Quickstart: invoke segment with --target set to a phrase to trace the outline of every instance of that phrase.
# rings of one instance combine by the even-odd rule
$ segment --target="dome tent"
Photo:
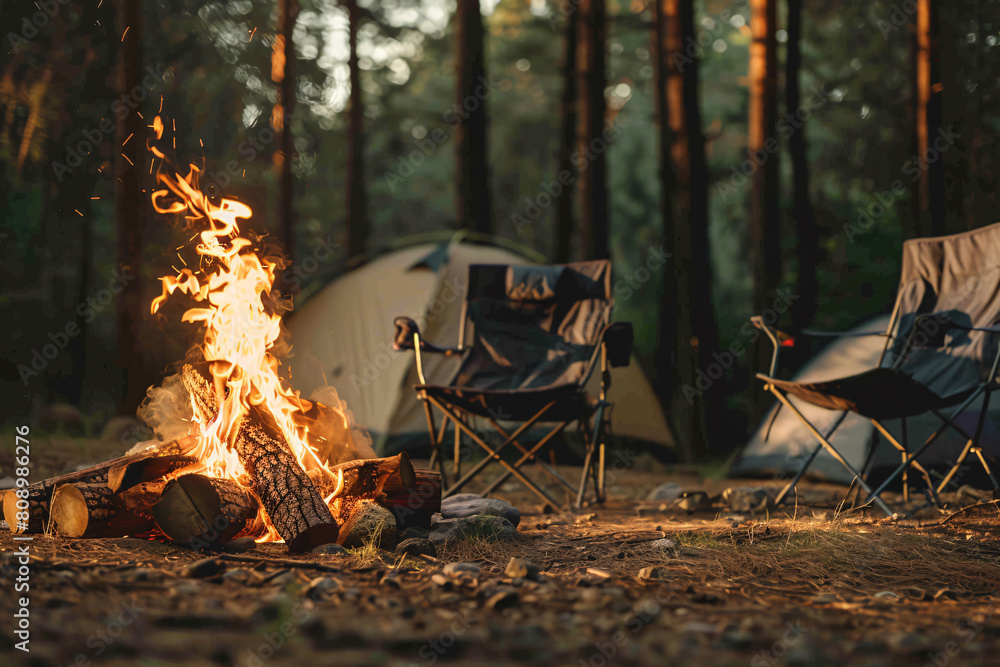
[[[732,476],[769,476],[779,472],[794,474],[819,443],[795,413],[775,403],[729,469]],[[858,414],[827,410],[790,396],[791,401],[818,429],[855,469],[860,470],[874,446],[870,477],[882,479],[902,462],[900,452],[876,431],[870,420]],[[861,373],[876,367],[886,340],[880,335],[837,338],[806,364],[793,378],[796,382],[819,382]],[[945,471],[955,463],[967,440],[953,429],[947,429],[918,459],[925,468]],[[845,484],[852,482],[852,475],[824,449],[817,456],[807,471],[807,477]],[[943,423],[933,413],[907,419],[910,451],[914,450]],[[980,441],[984,452],[996,456],[1000,451],[1000,437],[996,425],[1000,419],[1000,400],[990,402],[989,414]],[[969,406],[955,421],[970,434],[975,431],[982,406],[981,396]],[[890,316],[880,316],[853,329],[848,333],[885,332]],[[986,482],[980,467],[967,459],[968,475],[956,483]],[[901,434],[900,419],[887,422],[888,429],[898,440]]]
[[[510,250],[494,246],[452,241],[447,244],[426,243],[392,252],[363,265],[331,282],[309,298],[288,320],[292,351],[289,361],[292,386],[306,396],[328,384],[334,387],[359,424],[367,426],[380,453],[387,454],[429,443],[425,414],[412,388],[417,383],[414,354],[393,351],[394,317],[406,314],[418,322],[424,339],[447,347],[457,343],[468,266],[475,263],[528,264],[533,262]],[[673,442],[661,406],[648,380],[635,361],[627,367],[611,369],[612,433],[618,441],[651,448],[664,458],[673,458]],[[460,360],[427,353],[423,355],[424,377],[445,381],[452,376]],[[597,372],[591,379],[594,394],[600,383]]]

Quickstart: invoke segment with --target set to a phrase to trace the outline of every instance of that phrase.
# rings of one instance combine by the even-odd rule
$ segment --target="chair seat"
[[[587,417],[592,413],[596,402],[591,399],[575,384],[558,385],[534,389],[502,390],[487,390],[463,387],[418,384],[414,386],[418,393],[422,391],[473,414],[498,420],[527,421],[537,414],[542,408],[550,403],[555,403],[545,414],[541,421],[571,421]]]
[[[964,397],[958,396],[944,398],[933,392],[906,373],[887,368],[877,368],[859,374],[839,379],[821,382],[796,382],[780,380],[759,373],[757,377],[789,394],[817,406],[833,410],[847,410],[872,419],[890,419],[920,415],[932,409],[942,409],[958,403]]]

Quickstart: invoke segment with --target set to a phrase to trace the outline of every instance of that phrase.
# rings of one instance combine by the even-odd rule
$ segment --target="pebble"
[[[450,588],[452,584],[450,580],[444,575],[440,573],[434,573],[431,578],[432,582],[442,587]]]
[[[505,575],[512,578],[520,578],[535,579],[540,571],[539,566],[524,558],[512,557],[506,567],[505,571]]]
[[[484,498],[476,494],[464,493],[450,496],[441,500],[441,514],[444,519],[469,517],[484,514],[492,514],[501,516],[509,521],[515,527],[519,524],[521,517],[519,510],[506,501],[494,498]]]
[[[309,583],[305,595],[311,599],[321,597],[325,594],[329,594],[339,592],[343,589],[341,582],[337,579],[327,576],[322,576],[312,579]]]
[[[183,568],[181,575],[185,577],[194,578],[204,578],[218,574],[226,569],[225,563],[219,559],[211,558],[206,558],[194,562]]]
[[[443,569],[444,574],[451,577],[457,577],[466,575],[477,578],[480,572],[480,567],[478,564],[465,562],[455,562],[446,564]]]
[[[313,554],[322,555],[347,556],[348,552],[344,547],[335,543],[330,543],[315,547],[312,551]]]
[[[402,540],[397,546],[395,552],[397,554],[404,554],[410,556],[426,555],[432,557],[437,557],[437,550],[434,544],[428,539],[419,537]]]
[[[476,539],[499,541],[516,539],[517,531],[514,525],[506,519],[499,516],[479,515],[470,517],[447,519],[443,519],[437,522],[434,530],[428,535],[428,539],[437,546],[443,545],[453,541]]]
[[[682,487],[678,484],[669,482],[661,485],[649,493],[646,499],[650,501],[670,501],[679,498],[682,492]]]
[[[659,566],[649,566],[643,568],[639,571],[638,578],[641,580],[657,580],[669,578],[669,573],[667,569]]]

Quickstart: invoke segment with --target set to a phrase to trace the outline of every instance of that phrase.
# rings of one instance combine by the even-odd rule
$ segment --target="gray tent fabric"
[[[817,445],[815,438],[796,415],[776,402],[742,449],[728,472],[733,476],[768,477],[778,474],[794,474]],[[792,396],[790,400],[831,442],[852,466],[858,469],[864,464],[870,447],[875,446],[873,469],[894,467],[900,463],[900,455],[874,428],[868,419],[855,413],[829,410],[815,406]],[[819,382],[863,372],[876,366],[885,345],[885,337],[865,334],[885,333],[891,318],[886,315],[868,321],[850,330],[847,336],[834,340],[793,376],[795,382]],[[949,428],[919,460],[926,466],[943,467],[953,465],[966,440]],[[823,449],[809,468],[807,477],[849,485],[852,476]],[[981,442],[985,452],[1000,455],[1000,401],[992,400]],[[930,433],[942,423],[933,414],[908,418],[908,433],[914,438]],[[970,432],[975,429],[982,404],[981,398],[971,404],[957,419],[958,425]],[[897,438],[901,435],[900,420],[891,420],[885,423],[889,431]]]

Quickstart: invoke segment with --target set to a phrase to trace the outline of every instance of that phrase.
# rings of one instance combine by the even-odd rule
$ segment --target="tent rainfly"
[[[818,443],[800,419],[777,403],[767,414],[730,469],[731,476],[768,476],[783,472],[794,475]],[[791,402],[824,434],[852,466],[859,471],[864,464],[871,447],[876,447],[871,466],[875,477],[901,464],[900,454],[875,429],[870,420],[857,414],[827,410],[790,397]],[[886,338],[879,336],[840,337],[825,348],[793,377],[796,382],[817,382],[851,375],[875,368],[883,349]],[[926,468],[946,469],[954,465],[966,441],[952,429],[948,429],[919,459]],[[850,473],[823,449],[810,467],[807,476],[816,479],[847,484],[852,481]],[[942,422],[932,414],[906,420],[910,450],[915,450]],[[1000,437],[996,425],[1000,419],[1000,401],[992,400],[981,442],[984,452],[996,456],[1000,451]],[[982,405],[981,398],[968,407],[956,421],[970,434],[975,430]],[[890,316],[881,316],[852,329],[850,333],[885,332]],[[899,419],[888,422],[888,430],[898,439],[901,433]]]
[[[532,262],[508,250],[492,246],[453,242],[448,245],[424,244],[389,253],[338,278],[312,296],[288,321],[293,353],[289,362],[293,387],[307,397],[330,384],[352,412],[357,423],[367,427],[380,454],[388,454],[428,443],[425,414],[411,387],[418,383],[413,355],[393,351],[394,317],[406,314],[418,322],[426,340],[449,347],[457,343],[468,266],[473,263],[528,264]],[[628,367],[612,369],[611,399],[615,406],[612,413],[613,436],[619,441],[660,448],[665,455],[674,446],[661,406],[642,370],[634,360]],[[456,371],[459,359],[439,355],[423,355],[425,377],[447,382]],[[595,394],[600,382],[596,373],[591,379]]]

